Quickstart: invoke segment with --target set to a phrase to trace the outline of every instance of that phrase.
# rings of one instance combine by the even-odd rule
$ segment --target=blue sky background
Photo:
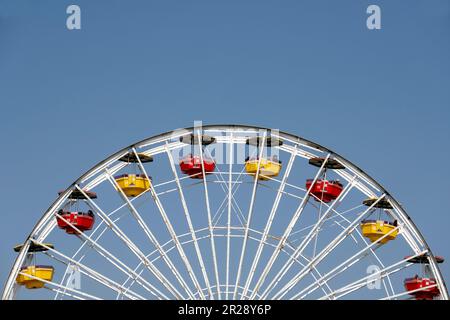
[[[450,2],[446,0],[422,1],[216,1],[36,1],[0,0],[0,133],[2,180],[1,190],[0,281],[2,286],[15,256],[12,246],[24,239],[42,213],[56,197],[57,190],[66,187],[85,171],[108,155],[131,143],[164,131],[193,125],[193,120],[203,120],[204,124],[225,123],[242,123],[277,128],[310,139],[330,148],[357,164],[388,189],[404,206],[426,238],[434,252],[450,259],[448,230],[450,226],[449,191],[450,176],[447,163],[450,156]],[[77,3],[82,9],[82,30],[70,31],[66,29],[66,6]],[[382,30],[370,31],[366,28],[366,9],[369,4],[378,4],[382,10]],[[450,281],[449,262],[442,266],[445,278]]]

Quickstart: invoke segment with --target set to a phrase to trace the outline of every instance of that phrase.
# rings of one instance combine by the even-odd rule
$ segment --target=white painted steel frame
[[[353,187],[367,196],[383,195],[394,207],[389,213],[400,222],[401,234],[416,256],[425,252],[429,254],[430,268],[436,280],[442,299],[448,299],[448,292],[436,261],[424,238],[400,204],[378,183],[353,164],[335,153],[313,142],[282,132],[271,135],[287,142],[276,148],[291,155],[282,180],[268,179],[280,183],[265,231],[257,238],[250,237],[252,216],[258,183],[259,167],[253,185],[247,219],[243,221],[243,234],[234,234],[239,230],[231,225],[231,214],[240,207],[234,198],[236,181],[231,178],[235,174],[243,174],[233,172],[233,161],[229,161],[226,234],[216,233],[221,229],[213,225],[208,188],[203,161],[203,151],[200,145],[205,203],[208,219],[207,234],[205,239],[209,238],[213,260],[215,285],[210,283],[198,242],[202,239],[193,226],[181,182],[175,167],[170,151],[183,147],[183,143],[173,141],[187,133],[197,134],[208,133],[226,134],[217,136],[217,143],[226,143],[229,147],[229,160],[233,159],[233,149],[235,144],[245,143],[245,135],[258,135],[268,129],[256,127],[235,125],[203,126],[202,132],[193,128],[187,128],[180,132],[168,132],[139,142],[121,150],[95,166],[66,189],[43,215],[27,238],[11,270],[3,292],[2,299],[14,299],[17,287],[15,280],[26,257],[31,242],[42,243],[56,226],[57,211],[67,199],[72,191],[76,189],[86,196],[86,191],[91,190],[106,180],[114,186],[128,208],[175,277],[180,285],[190,298],[206,298],[205,292],[212,300],[216,292],[218,299],[239,296],[244,299],[266,299],[295,261],[303,266],[302,270],[285,284],[272,298],[283,298],[303,278],[312,272],[318,272],[319,278],[313,275],[315,282],[295,294],[292,298],[304,298],[314,290],[327,284],[327,280],[344,271],[364,256],[371,253],[381,262],[375,252],[377,243],[368,244],[355,255],[322,276],[315,268],[343,239],[352,234],[356,227],[359,219],[369,212],[373,205],[348,224],[332,242],[310,260],[302,255],[303,250],[320,231],[321,226],[330,215],[342,216],[335,208]],[[284,246],[289,246],[288,239],[310,196],[311,187],[307,190],[283,235],[277,244],[270,244],[275,250],[253,288],[249,288],[254,274],[254,268],[258,264],[261,247],[268,244],[271,221],[274,217],[294,161],[297,156],[307,159],[324,154],[327,159],[331,157],[344,165],[347,169],[333,171],[348,182],[346,189],[336,201],[330,205],[298,246],[293,247],[287,261],[261,295],[258,293],[280,252],[285,251]],[[167,153],[175,179],[165,183],[175,183],[179,194],[205,285],[201,286],[190,263],[192,257],[186,256],[180,237],[175,231],[154,188],[147,192],[156,204],[170,234],[173,247],[179,254],[195,288],[190,287],[167,256],[168,250],[158,242],[132,203],[123,193],[112,178],[115,173],[125,168],[126,164],[116,161],[131,150],[137,157],[137,150],[148,155]],[[86,197],[88,204],[102,220],[104,227],[114,232],[138,258],[168,292],[175,298],[185,298],[153,263],[127,236],[116,224],[92,199]],[[167,299],[168,297],[134,270],[97,243],[103,232],[95,240],[81,232],[78,236],[83,242],[81,248],[86,244],[113,265],[134,280],[129,283],[137,284],[158,299]],[[141,299],[143,296],[109,278],[80,262],[83,256],[77,260],[73,259],[80,251],[70,257],[57,250],[49,248],[49,256],[60,262],[78,266],[87,275],[122,296],[132,299]],[[242,268],[248,238],[259,242],[258,253],[253,261],[251,270],[243,287],[239,284],[242,274]],[[237,235],[243,239],[235,284],[230,287],[230,240]],[[215,238],[225,236],[227,241],[226,260],[226,284],[220,284]],[[48,289],[60,294],[75,298],[100,298],[56,283],[46,282]],[[334,298],[343,296],[361,288],[366,276],[350,284],[325,294],[322,298]],[[384,267],[382,279],[406,267],[396,263]],[[403,297],[406,293],[396,293],[392,290],[384,299]],[[144,175],[149,178],[138,156],[138,164]],[[324,168],[322,164],[313,181],[318,179]],[[301,263],[298,258],[305,260],[307,265]],[[263,142],[258,163],[262,157]]]

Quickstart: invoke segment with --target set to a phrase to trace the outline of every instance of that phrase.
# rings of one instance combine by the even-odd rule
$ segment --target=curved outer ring
[[[52,204],[37,223],[30,234],[26,239],[22,248],[14,263],[6,282],[2,296],[2,300],[9,300],[14,298],[14,287],[16,278],[25,258],[31,242],[30,240],[35,234],[47,221],[53,214],[54,208],[67,198],[74,186],[80,182],[99,167],[115,158],[120,154],[125,152],[134,147],[153,142],[158,139],[169,137],[176,130],[172,130],[158,135],[153,136],[130,145],[118,151],[95,165],[69,186]],[[389,199],[392,203],[407,220],[424,247],[429,252],[430,260],[430,266],[436,278],[441,294],[442,299],[448,300],[449,298],[445,282],[439,269],[434,255],[420,232],[412,220],[398,201],[393,198],[387,190],[380,184],[358,167],[338,154],[318,144],[303,138],[279,130],[280,137],[285,137],[321,151],[329,153],[338,159],[350,166],[389,197]],[[208,130],[214,129],[223,130],[237,129],[246,130],[272,130],[269,128],[244,125],[233,125],[225,124],[223,125],[204,125],[200,128]],[[192,127],[177,130],[184,130],[191,133],[196,128]]]

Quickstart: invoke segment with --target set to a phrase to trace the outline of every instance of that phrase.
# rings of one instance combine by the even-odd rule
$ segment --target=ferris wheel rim
[[[44,213],[34,226],[24,242],[23,246],[15,260],[8,277],[3,290],[2,299],[11,299],[12,290],[15,279],[27,253],[33,237],[51,214],[54,207],[68,197],[78,184],[104,165],[112,161],[120,155],[132,149],[153,143],[159,139],[169,138],[174,131],[181,130],[188,132],[193,132],[198,127],[187,127],[185,128],[172,130],[149,137],[129,145],[110,155],[90,168],[64,190],[55,200]],[[400,202],[395,199],[390,192],[385,189],[380,183],[351,161],[330,149],[312,141],[288,132],[277,130],[277,134],[283,138],[288,138],[295,142],[329,154],[338,159],[356,171],[382,192],[389,199],[399,212],[401,212],[410,224],[410,228],[414,231],[421,245],[427,250],[430,260],[430,264],[439,286],[441,293],[443,299],[449,299],[446,285],[443,277],[434,255],[425,238],[417,227]],[[257,126],[242,124],[209,124],[207,125],[201,125],[201,130],[216,130],[221,131],[246,130],[269,131],[274,129],[266,127]]]

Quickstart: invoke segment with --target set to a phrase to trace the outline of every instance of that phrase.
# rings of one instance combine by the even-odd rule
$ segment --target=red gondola
[[[425,288],[431,286],[436,285],[435,279],[429,278],[422,278],[417,275],[414,277],[405,279],[404,284],[406,290],[413,296],[418,300],[431,300],[435,297],[439,296],[440,294],[439,290],[437,286],[414,292],[410,291],[420,290],[418,289]]]
[[[91,230],[93,226],[95,221],[95,217],[92,211],[90,210],[86,212],[72,212],[60,210],[58,214],[63,218],[57,217],[57,221],[58,227],[64,230],[69,234],[76,234],[78,230],[76,230],[66,222],[66,220],[71,223],[71,224],[82,232],[89,230]]]
[[[316,197],[314,199],[317,201],[322,201],[328,203],[336,199],[341,193],[343,189],[343,185],[339,181],[317,180],[311,189],[311,193]],[[308,191],[313,182],[313,179],[308,179],[306,182],[306,188]]]
[[[183,173],[188,175],[192,178],[202,179],[203,177],[202,164],[201,157],[196,155],[196,157],[190,154],[185,157],[181,159],[179,164],[180,168]],[[203,162],[205,173],[208,174],[214,171],[216,165],[213,159],[208,158],[204,157]]]

